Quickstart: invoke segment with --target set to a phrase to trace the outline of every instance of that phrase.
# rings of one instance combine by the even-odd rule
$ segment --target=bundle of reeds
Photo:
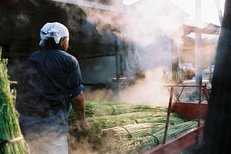
[[[170,125],[168,129],[167,138],[165,139],[170,140],[177,137],[198,126],[198,122],[196,121],[187,121],[173,125]],[[141,146],[143,150],[151,148],[157,146],[159,144],[163,143],[164,133],[164,129],[162,129],[153,133],[150,133],[145,140]]]
[[[110,101],[109,100],[105,101],[88,100],[86,104],[87,119],[90,125],[91,131],[88,137],[88,141],[92,146],[96,150],[101,153],[136,153],[140,149],[148,149],[156,146],[163,142],[164,130],[166,122],[167,112],[167,108],[163,107],[142,105],[131,105],[120,102]],[[171,113],[170,116],[169,127],[167,139],[171,139],[196,126],[195,121],[191,121],[187,122],[179,117],[176,113]],[[69,115],[70,134],[77,138],[81,138],[81,132],[77,121],[72,110]]]
[[[143,123],[139,124],[135,124],[123,126],[119,126],[102,130],[102,134],[101,136],[104,141],[106,139],[108,144],[104,145],[102,149],[101,150],[105,152],[109,150],[112,151],[120,153],[136,153],[139,149],[146,150],[154,147],[162,143],[163,143],[165,124],[166,123]],[[182,134],[187,132],[189,130],[196,127],[198,123],[195,121],[189,121],[185,122],[182,122],[174,124],[170,124],[169,129],[168,127],[167,140],[172,139]]]
[[[14,97],[10,91],[10,82],[8,78],[7,69],[7,59],[2,59],[1,56],[1,47],[0,49],[0,154],[28,154],[29,150],[27,145],[22,136],[18,121],[18,114],[15,108]]]
[[[104,100],[99,101],[95,100],[91,101],[88,100],[86,103],[86,113],[88,117],[94,116],[95,117],[111,115],[117,115],[127,113],[135,112],[139,112],[146,111],[144,112],[150,111],[161,112],[165,112],[166,110],[166,108],[160,107],[154,107],[146,105],[133,105],[119,102],[113,101]]]

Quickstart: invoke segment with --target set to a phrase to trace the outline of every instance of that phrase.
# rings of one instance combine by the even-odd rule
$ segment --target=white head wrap
[[[41,39],[39,43],[40,46],[44,46],[45,42],[48,38],[54,38],[54,39],[56,43],[57,44],[58,44],[61,38],[64,37],[69,37],[69,32],[67,28],[62,24],[57,22],[53,22],[51,23],[47,23],[41,28],[40,33],[40,37]]]

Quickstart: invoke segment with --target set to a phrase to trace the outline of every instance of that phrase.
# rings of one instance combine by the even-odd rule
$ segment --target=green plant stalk
[[[1,141],[8,140],[6,141],[11,140],[21,136],[21,131],[19,125],[18,118],[18,114],[16,110],[12,93],[10,91],[10,82],[8,78],[7,69],[7,60],[0,57],[0,139]],[[29,152],[28,146],[24,140],[20,140],[13,143],[9,143],[3,144],[0,148],[0,154],[28,154]],[[0,54],[1,56],[1,52],[0,50]]]

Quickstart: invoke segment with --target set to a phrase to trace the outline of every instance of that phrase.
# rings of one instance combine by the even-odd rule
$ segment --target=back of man
[[[25,73],[25,78],[22,84],[20,84],[20,88],[17,96],[16,107],[20,115],[19,120],[22,132],[28,144],[32,154],[50,154],[55,153],[64,154],[68,153],[67,137],[68,127],[67,120],[69,108],[71,104],[74,110],[75,110],[80,121],[81,128],[88,129],[87,123],[85,119],[84,108],[84,102],[83,87],[81,83],[81,74],[78,62],[76,58],[65,52],[67,50],[69,33],[64,25],[57,23],[48,23],[43,26],[40,34],[41,39],[40,44],[41,48],[32,54],[28,60],[27,70]]]
[[[20,113],[24,115],[37,116],[41,117],[45,117],[56,114],[60,110],[68,111],[70,99],[69,95],[75,95],[75,93],[79,93],[83,88],[81,84],[81,75],[78,63],[76,59],[72,56],[65,52],[61,50],[52,50],[42,49],[37,51],[31,55],[28,61],[28,66],[25,78],[23,85],[22,94],[20,97],[20,102],[17,108]]]

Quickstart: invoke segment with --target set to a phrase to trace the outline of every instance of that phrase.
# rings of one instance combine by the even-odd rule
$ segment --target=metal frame
[[[179,96],[178,95],[178,100],[183,91],[185,87],[194,87],[199,88],[199,105],[201,105],[201,97],[202,87],[208,103],[209,99],[208,92],[208,90],[205,83],[205,86],[204,84],[203,86],[201,81],[198,85],[190,84],[191,85],[182,84],[170,85],[166,85],[166,87],[170,87],[170,95],[168,109],[166,121],[164,135],[163,144],[167,143],[166,142],[167,135],[168,131],[168,128],[170,116],[170,112],[171,112],[173,96],[174,88],[181,87],[182,87],[182,89]],[[198,117],[198,128],[201,124],[200,119],[200,112],[199,110]],[[200,107],[199,108],[200,110]]]
[[[200,117],[200,113],[201,111],[199,110],[198,115],[198,126],[195,128],[172,140],[167,140],[168,129],[169,125],[170,113],[171,111],[173,98],[174,88],[182,87],[182,90],[181,90],[177,100],[179,100],[179,98],[183,91],[185,87],[192,87],[199,88],[199,108],[200,109],[201,101],[201,96],[202,90],[204,94],[205,94],[207,102],[209,101],[209,90],[205,84],[203,84],[203,86],[201,81],[198,85],[196,84],[179,84],[165,85],[165,87],[170,88],[170,94],[168,108],[165,127],[164,134],[163,143],[154,148],[147,151],[143,151],[139,153],[146,154],[176,154],[193,145],[197,143],[201,136],[202,136],[204,128],[204,124],[201,124]]]

